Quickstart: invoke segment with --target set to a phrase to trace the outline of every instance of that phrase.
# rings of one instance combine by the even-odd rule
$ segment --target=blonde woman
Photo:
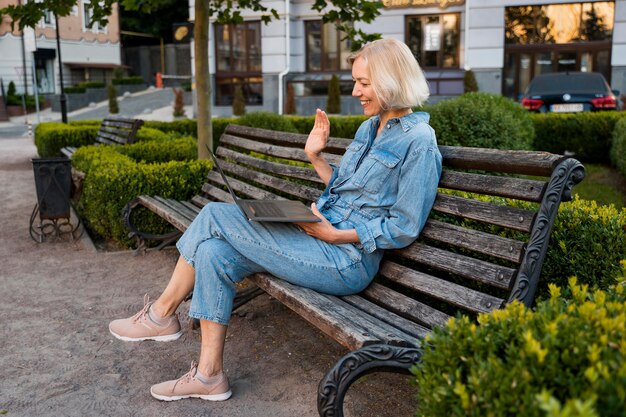
[[[305,152],[327,188],[311,209],[321,222],[289,224],[249,222],[235,205],[222,203],[209,203],[200,213],[177,243],[180,257],[169,284],[154,303],[146,301],[143,309],[133,317],[112,321],[108,327],[114,336],[125,341],[157,340],[162,341],[175,340],[182,334],[176,311],[183,299],[193,290],[189,315],[200,320],[202,340],[199,361],[181,378],[152,386],[151,393],[157,399],[169,401],[193,397],[216,401],[226,400],[232,395],[229,383],[223,372],[223,355],[227,328],[236,291],[235,284],[250,274],[265,271],[291,283],[334,295],[356,294],[368,286],[377,272],[384,250],[408,246],[416,239],[425,223],[434,201],[441,170],[441,159],[433,129],[428,124],[429,114],[411,111],[429,97],[428,87],[422,70],[406,45],[394,39],[382,39],[368,44],[349,58],[354,84],[352,95],[358,99],[368,120],[361,125],[338,167],[329,164],[322,155],[330,133],[330,122],[324,111],[317,110],[314,126],[305,145]]]

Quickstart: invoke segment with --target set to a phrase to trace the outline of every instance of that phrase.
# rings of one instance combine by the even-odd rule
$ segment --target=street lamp
[[[59,70],[60,84],[60,104],[63,124],[68,122],[67,113],[66,97],[64,91],[63,71],[62,67],[61,46],[60,42],[59,23],[56,11],[54,14],[56,30],[56,35],[57,49]]]

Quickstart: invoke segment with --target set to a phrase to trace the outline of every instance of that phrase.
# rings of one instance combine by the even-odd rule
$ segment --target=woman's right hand
[[[317,157],[325,149],[330,132],[330,123],[327,114],[323,111],[317,108],[314,126],[308,137],[304,150],[309,159]]]

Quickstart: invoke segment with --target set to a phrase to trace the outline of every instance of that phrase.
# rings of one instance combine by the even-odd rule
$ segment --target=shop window
[[[236,85],[241,85],[247,104],[254,105],[263,104],[262,58],[261,49],[261,28],[259,20],[237,24],[215,25],[216,75],[216,105],[232,105]]]
[[[350,40],[346,39],[344,33],[337,30],[333,24],[323,24],[321,20],[305,21],[306,33],[306,58],[308,72],[337,71],[350,71],[350,66],[347,59],[351,52],[351,44]]]
[[[505,39],[507,44],[561,44],[577,42],[610,41],[612,37],[614,16],[614,2],[583,2],[585,3],[507,7],[505,11]]]
[[[407,44],[422,67],[429,68],[459,68],[460,24],[460,13],[450,14],[407,16],[406,21],[406,44]]]

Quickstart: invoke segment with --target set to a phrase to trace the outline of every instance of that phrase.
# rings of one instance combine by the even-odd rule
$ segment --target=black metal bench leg
[[[162,242],[155,250],[160,250],[164,247],[176,241],[183,233],[177,230],[169,233],[158,235],[145,233],[137,229],[137,227],[132,223],[131,218],[132,210],[142,205],[140,199],[136,198],[126,204],[122,211],[122,220],[125,227],[130,231],[128,237],[132,239],[134,237],[137,242],[137,247],[135,251],[136,254],[147,252],[146,240],[152,240]]]
[[[420,349],[385,345],[371,345],[349,353],[339,360],[320,382],[318,389],[318,411],[320,416],[327,417],[343,417],[343,402],[348,389],[359,378],[373,372],[392,372],[409,374],[412,366],[420,361],[422,353]]]

